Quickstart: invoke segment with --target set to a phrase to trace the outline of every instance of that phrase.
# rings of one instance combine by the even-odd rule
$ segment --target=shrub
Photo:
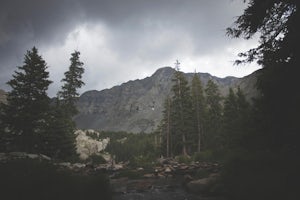
[[[88,162],[92,162],[94,164],[103,164],[107,163],[105,159],[104,160],[103,156],[95,154],[94,154],[90,156],[89,157],[86,161]]]
[[[175,159],[180,163],[190,164],[192,160],[190,156],[189,156],[179,155],[181,156],[177,156]]]
[[[151,157],[153,156],[148,155],[142,156],[144,155],[140,155],[138,156],[134,156],[130,161],[130,166],[134,167],[138,167],[149,168],[153,166],[154,165],[154,161],[155,159]]]
[[[196,161],[202,162],[204,161],[208,162],[206,161],[215,161],[214,155],[212,151],[208,150],[205,150],[207,151],[198,152],[193,155],[193,160]]]

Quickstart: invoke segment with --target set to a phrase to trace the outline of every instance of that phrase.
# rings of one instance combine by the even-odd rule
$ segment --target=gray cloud
[[[239,0],[133,0],[25,0],[4,0],[0,8],[0,88],[6,89],[5,82],[9,80],[17,65],[21,65],[25,52],[33,46],[37,46],[50,67],[51,78],[56,82],[51,86],[50,94],[54,95],[60,85],[59,81],[62,77],[69,64],[69,55],[75,49],[81,51],[83,60],[86,64],[85,80],[87,84],[83,90],[90,89],[101,89],[112,86],[133,78],[141,78],[152,73],[159,67],[166,65],[172,65],[176,58],[184,60],[188,71],[192,66],[187,65],[210,65],[213,74],[213,65],[210,60],[220,58],[217,63],[224,60],[224,66],[229,64],[225,55],[229,54],[226,49],[230,48],[241,47],[241,41],[232,41],[225,37],[225,28],[231,25],[235,17],[241,14],[245,5]],[[245,46],[254,44],[254,42],[247,42]]]

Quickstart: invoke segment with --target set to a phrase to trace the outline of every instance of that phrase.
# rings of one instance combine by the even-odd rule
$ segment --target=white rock
[[[98,154],[104,150],[107,146],[110,140],[111,139],[107,138],[100,140],[101,139],[97,140],[92,138],[87,135],[86,133],[90,133],[95,134],[99,137],[99,133],[93,130],[81,131],[83,130],[78,130],[73,134],[77,135],[76,140],[77,153],[78,153],[80,158],[83,160],[87,159],[90,156],[94,154]]]

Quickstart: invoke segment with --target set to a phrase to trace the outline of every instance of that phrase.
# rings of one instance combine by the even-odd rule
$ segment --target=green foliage
[[[47,128],[47,132],[43,136],[43,147],[41,151],[42,153],[51,157],[55,159],[64,160],[69,160],[77,157],[76,150],[74,130],[74,123],[64,111],[63,107],[57,105],[52,108],[51,117]]]
[[[141,155],[132,157],[129,164],[130,164],[130,166],[135,168],[140,167],[149,169],[150,168],[156,163],[154,162],[156,157],[152,154],[147,154],[145,155]]]
[[[180,154],[187,155],[188,153],[187,145],[191,142],[191,136],[187,133],[191,133],[193,128],[192,111],[192,104],[191,100],[190,87],[188,86],[188,82],[184,76],[183,72],[177,71],[174,74],[172,92],[173,92],[172,101],[171,107],[172,107],[171,111],[172,133],[172,155],[176,155]]]
[[[139,165],[147,166],[151,164],[158,156],[158,150],[155,145],[154,134],[135,134],[120,132],[102,132],[101,137],[105,138],[106,137],[110,137],[110,142],[107,147],[106,151],[115,157],[116,162],[121,162],[121,161],[125,162],[130,161],[130,164],[135,167]]]
[[[192,160],[190,156],[182,155],[177,156],[175,157],[176,159],[179,163],[189,164],[193,161]]]
[[[85,83],[80,79],[82,79],[82,75],[84,72],[83,64],[79,59],[80,52],[76,51],[75,52],[71,54],[71,59],[70,57],[71,64],[68,71],[66,72],[65,73],[65,78],[62,79],[62,82],[64,82],[64,84],[61,89],[62,90],[58,92],[58,99],[60,102],[65,108],[65,112],[70,114],[71,118],[72,117],[78,112],[75,104],[78,96],[79,96],[79,94],[77,90],[82,87]]]
[[[222,135],[221,140],[223,140],[222,143],[224,147],[229,148],[229,146],[234,146],[234,144],[239,144],[238,137],[239,139],[241,135],[244,127],[242,123],[243,118],[245,113],[245,111],[240,110],[240,105],[238,104],[242,102],[243,101],[236,99],[238,98],[234,92],[232,88],[229,89],[229,93],[225,98],[224,105],[223,122],[222,131]],[[243,95],[240,91],[240,96],[243,97]]]
[[[60,159],[65,159],[74,158],[76,154],[75,139],[74,130],[75,132],[75,124],[72,118],[77,113],[76,102],[77,98],[79,95],[77,91],[80,88],[85,84],[81,79],[85,69],[82,68],[83,64],[79,59],[80,52],[76,51],[71,54],[71,59],[70,57],[71,64],[68,71],[65,74],[65,78],[61,79],[64,84],[58,94],[56,105],[53,108],[51,119],[48,129],[48,133],[44,138],[44,144],[45,142],[44,150],[45,154]]]
[[[81,175],[62,170],[58,170],[56,166],[48,162],[35,160],[21,159],[23,160],[15,160],[4,163],[0,163],[0,176],[1,198],[14,200],[21,199],[30,199],[35,200],[42,199],[46,200],[61,199],[69,199],[80,200],[88,198],[96,199],[100,197],[104,199],[112,199],[108,178],[105,175],[98,173],[91,175]]]
[[[205,153],[211,152],[210,159],[215,160],[223,160],[227,153],[241,142],[241,136],[249,133],[251,129],[249,124],[252,123],[250,105],[247,101],[242,91],[238,87],[236,93],[231,88],[228,95],[224,100],[224,110],[222,104],[223,97],[221,97],[218,86],[210,79],[204,91],[201,82],[196,73],[194,76],[190,88],[187,83],[181,72],[176,71],[174,75],[172,91],[172,98],[167,98],[164,105],[163,118],[156,133],[157,137],[161,140],[161,147],[162,155],[167,156],[172,156],[192,154],[204,151],[203,158]],[[248,130],[244,130],[246,126]]]
[[[89,157],[86,161],[86,162],[90,162],[94,164],[104,164],[108,162],[102,157],[104,156],[94,154],[90,156]]]
[[[69,114],[69,108],[59,102],[55,105],[50,105],[50,99],[47,95],[47,90],[50,83],[49,77],[49,73],[46,71],[47,67],[46,63],[38,53],[37,48],[33,47],[31,51],[27,51],[24,58],[24,65],[18,68],[13,77],[8,83],[12,89],[8,94],[7,99],[7,104],[1,104],[0,113],[1,145],[1,149],[5,151],[22,151],[34,153],[43,153],[56,159],[60,159],[64,160],[68,158],[76,158],[75,147],[75,137],[73,133],[75,128],[75,124],[72,120],[72,115]],[[76,69],[76,65],[83,65],[74,58],[78,58],[79,53],[75,52],[71,60],[73,63],[71,68],[78,77],[81,78],[82,69]],[[71,78],[71,72],[67,72],[64,81],[68,80],[72,83],[62,88],[65,89],[75,85],[75,89],[83,84],[79,81]],[[68,98],[64,94],[63,98]],[[69,97],[68,102],[71,101]]]
[[[165,157],[170,157],[172,153],[172,146],[173,148],[172,141],[172,130],[171,111],[171,99],[168,95],[164,103],[163,117],[159,125],[157,132],[155,133],[160,140],[162,141],[160,142],[162,155],[167,156]]]
[[[192,156],[192,158],[194,161],[203,162],[212,162],[218,160],[214,154],[213,150],[203,150],[205,151],[197,152]]]
[[[31,51],[27,51],[24,58],[24,65],[19,67],[13,76],[13,78],[7,83],[12,89],[7,96],[7,104],[2,105],[1,118],[0,120],[2,124],[13,136],[13,144],[9,144],[12,146],[18,151],[37,152],[41,149],[41,135],[46,131],[45,128],[48,122],[50,107],[50,100],[46,92],[51,82],[48,78],[50,73],[46,71],[47,67],[46,63],[38,53],[37,48],[33,47]]]
[[[210,79],[207,83],[205,90],[206,104],[207,108],[207,112],[204,130],[205,130],[205,133],[204,138],[205,142],[204,145],[206,149],[215,149],[219,147],[220,143],[218,142],[222,124],[222,107],[221,100],[222,100],[218,86],[211,80]]]
[[[191,93],[192,103],[193,115],[194,123],[193,140],[198,142],[197,143],[196,148],[197,152],[200,152],[202,148],[203,141],[202,141],[204,133],[204,127],[206,115],[206,108],[205,101],[204,92],[201,81],[198,75],[195,72],[193,79],[192,78]]]
[[[261,96],[255,100],[253,114],[248,124],[244,124],[244,130],[249,130],[239,138],[240,142],[235,145],[239,153],[231,151],[231,157],[226,164],[223,171],[225,184],[224,185],[231,199],[299,199],[299,190],[295,187],[296,183],[300,176],[298,168],[300,161],[298,157],[300,150],[298,143],[299,134],[300,130],[298,117],[300,110],[300,93],[298,87],[299,53],[296,41],[299,35],[299,29],[296,29],[299,18],[299,1],[276,1],[274,0],[266,1],[250,0],[244,12],[241,16],[237,18],[233,27],[228,29],[227,33],[234,37],[240,37],[244,36],[247,39],[257,33],[260,38],[260,43],[258,47],[249,50],[248,52],[239,54],[246,59],[236,63],[257,61],[263,68],[257,82],[257,88],[261,92]]]

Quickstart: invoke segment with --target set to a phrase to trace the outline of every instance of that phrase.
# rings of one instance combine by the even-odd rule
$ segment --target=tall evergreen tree
[[[71,64],[68,71],[66,72],[65,73],[65,78],[61,79],[64,84],[61,89],[62,90],[58,92],[58,98],[62,104],[66,108],[66,112],[70,114],[71,118],[72,117],[78,112],[76,106],[77,97],[79,96],[78,89],[79,89],[85,84],[82,80],[82,74],[84,73],[83,62],[81,62],[79,58],[80,54],[80,52],[79,51],[75,51],[75,52],[71,54],[71,59],[70,57]]]
[[[49,127],[47,137],[44,138],[44,142],[45,144],[44,148],[45,154],[49,155],[55,158],[62,159],[72,158],[76,154],[75,139],[74,130],[75,132],[75,123],[73,120],[74,115],[78,112],[76,106],[76,102],[79,95],[77,90],[83,86],[82,75],[84,72],[83,63],[79,59],[80,52],[76,51],[71,54],[71,59],[70,57],[71,64],[68,71],[65,74],[65,78],[62,79],[63,84],[61,91],[58,92],[57,103],[51,112],[52,116]]]
[[[43,144],[42,153],[51,157],[55,159],[64,160],[68,160],[72,159],[76,157],[76,150],[74,130],[74,123],[70,117],[68,113],[66,113],[64,107],[58,105],[54,105],[51,111],[46,133],[43,137]]]
[[[206,131],[205,129],[206,135],[206,145],[210,148],[214,148],[218,146],[218,143],[221,125],[222,111],[222,107],[221,102],[222,98],[218,87],[212,80],[208,80],[207,84],[205,89],[207,110],[206,127]]]
[[[172,133],[171,126],[172,128],[171,113],[171,104],[172,106],[171,98],[168,96],[165,101],[164,103],[163,118],[161,122],[161,130],[163,137],[163,142],[162,146],[166,148],[162,149],[162,150],[166,156],[166,157],[170,157],[171,156],[172,148]]]
[[[188,155],[188,148],[187,148],[190,143],[190,135],[189,135],[192,131],[192,118],[191,120],[192,112],[192,105],[191,100],[190,87],[188,86],[188,82],[184,76],[182,72],[177,69],[174,74],[172,92],[173,92],[172,101],[172,106],[171,117],[173,128],[172,127],[173,142],[177,141],[179,143],[174,143],[173,148],[177,155],[181,151],[182,155]]]
[[[200,152],[202,148],[200,144],[204,142],[202,140],[204,128],[204,122],[206,113],[205,108],[205,103],[204,92],[202,84],[198,74],[196,73],[195,73],[192,80],[191,90],[191,94],[193,107],[193,115],[195,123],[194,128],[195,126],[195,131],[197,138],[196,136],[195,141],[197,141],[197,152]]]
[[[222,146],[228,148],[237,142],[236,140],[238,136],[237,135],[241,134],[239,129],[239,122],[238,118],[239,114],[238,103],[237,97],[234,92],[232,88],[229,89],[229,94],[225,97],[224,104],[222,125],[222,140],[221,142]]]
[[[41,135],[46,131],[45,128],[48,122],[50,106],[50,100],[47,94],[47,89],[51,82],[49,79],[49,72],[46,71],[47,67],[46,63],[38,53],[37,47],[34,47],[24,55],[24,65],[19,67],[13,76],[13,79],[8,82],[8,84],[12,89],[7,96],[7,103],[3,108],[3,114],[2,121],[9,132],[14,135],[13,137],[16,148],[15,150],[31,152],[36,152],[39,150],[41,143]]]
[[[236,93],[232,88],[229,88],[229,94],[225,97],[224,101],[224,105],[222,119],[222,126],[220,134],[220,139],[219,143],[220,143],[221,150],[232,151],[238,151],[240,145],[243,137],[245,135],[249,132],[251,119],[250,105],[247,101],[244,94],[238,86]]]

